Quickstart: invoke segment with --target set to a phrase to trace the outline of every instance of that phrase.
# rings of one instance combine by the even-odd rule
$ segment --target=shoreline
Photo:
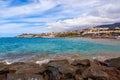
[[[62,58],[70,58],[70,56],[72,56],[76,55],[80,57],[92,59],[93,58],[101,60],[101,59],[106,60],[104,59],[114,58],[120,56],[119,50],[117,53],[117,51],[113,52],[109,51],[111,52],[99,51],[96,50],[96,51],[92,53],[93,52],[88,52],[91,54],[85,54],[81,52],[82,53],[79,53],[75,52],[77,53],[72,53],[68,52],[64,54],[65,53],[57,53],[53,54],[55,53],[51,54],[53,53],[48,54],[50,53],[46,54],[48,53],[43,54],[45,53],[41,54],[41,52],[39,56],[39,54],[31,55],[24,55],[20,54],[16,55],[18,54],[13,55],[6,57],[8,56],[4,57],[0,57],[0,61],[4,61],[9,63],[19,61],[26,61],[34,59],[36,59],[37,62],[37,58],[39,60],[38,58],[46,59],[57,58],[61,57]],[[119,48],[120,44],[120,41],[119,40],[107,39],[98,39],[84,38],[69,38],[71,39],[79,41],[79,40],[82,41],[87,41],[91,43],[100,44],[104,44],[109,46],[110,45],[114,46],[112,47],[116,46],[117,47],[118,46]],[[29,54],[28,52],[27,54]],[[14,58],[15,57],[17,58]]]
[[[2,59],[1,58],[0,63],[2,62],[7,64],[11,64],[17,62],[29,62],[27,63],[31,62],[29,63],[33,62],[32,63],[40,62],[44,63],[44,61],[56,60],[59,59],[59,60],[66,59],[70,60],[81,59],[85,59],[94,60],[95,59],[100,61],[104,61],[108,59],[120,57],[120,55],[106,55],[104,54],[100,55],[96,54],[88,55],[74,54],[68,54],[70,55],[66,54],[49,54],[45,55],[47,54],[44,54],[40,55],[36,55],[29,57],[24,57],[23,59],[23,57],[15,59],[9,58]]]
[[[120,45],[120,39],[110,39],[104,38],[106,39],[100,38],[95,39],[88,37],[83,37],[79,38],[75,38],[78,39],[85,41],[88,41],[94,43],[102,44],[115,45]],[[74,38],[73,37],[73,39],[74,39]]]

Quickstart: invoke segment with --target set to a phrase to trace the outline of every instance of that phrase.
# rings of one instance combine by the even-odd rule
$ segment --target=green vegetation
[[[81,33],[73,32],[65,32],[63,33],[58,33],[57,32],[56,37],[79,37],[83,34],[80,32]]]

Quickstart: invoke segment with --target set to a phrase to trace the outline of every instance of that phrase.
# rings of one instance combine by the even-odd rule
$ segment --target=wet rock
[[[79,59],[75,60],[74,60],[72,64],[72,65],[77,66],[81,65],[80,66],[82,65],[85,66],[90,66],[90,60],[86,59],[82,60]]]
[[[2,63],[0,63],[0,74],[7,74],[9,71],[8,66],[6,64]]]
[[[108,65],[104,62],[98,61],[96,58],[94,61],[95,64],[103,66],[107,66]]]
[[[88,68],[83,74],[84,79],[85,78],[89,78],[93,79],[97,80],[95,79],[107,80],[108,78],[108,74],[103,71],[98,67],[92,67]]]
[[[26,74],[25,76],[25,80],[46,80],[44,79],[43,78],[41,75],[30,74]]]
[[[115,68],[108,67],[104,67],[106,68],[103,68],[103,71],[107,73],[109,77],[109,80],[120,80],[120,71]]]
[[[25,80],[25,74],[8,74],[7,76],[7,80]]]
[[[24,69],[20,69],[15,72],[15,73],[19,74],[17,73],[25,73],[34,74],[38,74],[43,72],[47,69],[41,68],[22,68]]]
[[[53,60],[55,61],[50,61],[47,65],[48,69],[51,73],[52,77],[56,77],[52,80],[56,80],[54,79],[58,78],[56,79],[60,78],[58,79],[62,78],[63,80],[67,79],[70,79],[74,77],[76,70],[77,69],[73,66],[69,64],[68,60]],[[64,76],[64,79],[63,78]]]
[[[88,78],[88,80],[92,80],[94,79]]]
[[[0,68],[6,66],[6,64],[2,63],[0,63]]]
[[[82,74],[82,75],[84,78],[88,78],[96,80],[108,80],[109,76],[108,75],[104,70],[103,72],[103,66],[99,65],[95,62],[91,62],[91,66],[85,70]]]
[[[59,67],[65,64],[69,64],[69,61],[67,60],[52,60],[46,65],[58,68]]]
[[[84,80],[81,75],[76,74],[75,76],[75,80]]]
[[[4,74],[0,74],[0,80],[6,80],[7,76]]]
[[[7,76],[7,75],[9,72],[8,66],[6,64],[2,63],[0,63],[0,80],[6,80]]]
[[[78,60],[74,60],[71,65],[75,66],[77,68],[76,73],[76,74],[81,75],[84,71],[85,70],[89,67],[90,67],[90,60],[86,59],[85,60],[81,60],[77,59]]]
[[[104,61],[107,65],[109,67],[115,67],[120,70],[120,57],[116,58],[110,59]]]
[[[31,74],[8,74],[7,76],[7,80],[44,80],[42,76],[41,75]]]
[[[23,69],[32,68],[39,68],[39,65],[34,63],[28,63],[20,62],[16,62],[14,63],[10,65],[9,64],[9,69],[10,73],[14,73],[19,70]]]
[[[60,73],[65,74],[70,73],[74,73],[76,69],[75,68],[75,67],[69,64],[68,60],[54,60],[56,61],[51,61],[47,64],[48,68],[51,67],[56,68],[56,71],[57,69]]]
[[[63,64],[65,65],[62,65],[59,67],[58,68],[61,73],[66,74],[70,73],[71,74],[75,74],[76,70],[76,67],[73,66],[68,64]]]
[[[53,67],[48,67],[49,74],[49,78],[51,79],[48,80],[59,80],[60,76],[59,71],[57,68]]]
[[[99,62],[93,61],[95,62],[91,62],[91,66],[82,73],[84,74],[82,74],[84,78],[90,78],[94,80],[119,80],[120,78],[120,71],[115,68],[111,67],[104,66],[100,64],[97,63]]]
[[[103,62],[96,60],[91,60],[91,61],[87,59],[82,60],[78,59],[74,60],[75,61],[70,62],[66,59],[60,60],[52,60],[47,63],[41,65],[34,63],[16,62],[9,65],[3,64],[5,63],[0,63],[0,80],[120,80],[119,59],[120,58],[116,58],[114,59],[110,59]]]

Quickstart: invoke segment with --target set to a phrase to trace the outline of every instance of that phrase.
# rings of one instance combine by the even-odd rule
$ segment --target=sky
[[[79,29],[84,28],[91,26],[94,26],[104,24],[110,24],[120,22],[120,4],[119,6],[120,0],[0,0],[0,37],[4,37],[15,36],[19,34],[26,33],[40,33],[53,32],[57,32],[69,30],[79,28]]]

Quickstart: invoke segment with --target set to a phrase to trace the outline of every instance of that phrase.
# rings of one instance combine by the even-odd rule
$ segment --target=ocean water
[[[46,55],[51,54],[56,55],[65,54],[67,55],[72,54],[89,55],[93,55],[108,54],[108,55],[112,54],[116,54],[120,55],[120,45],[115,45],[103,44],[91,42],[82,40],[83,39],[71,38],[0,38],[0,59],[9,58],[18,58],[16,59],[20,58],[24,58],[36,55],[40,55],[44,54]]]

